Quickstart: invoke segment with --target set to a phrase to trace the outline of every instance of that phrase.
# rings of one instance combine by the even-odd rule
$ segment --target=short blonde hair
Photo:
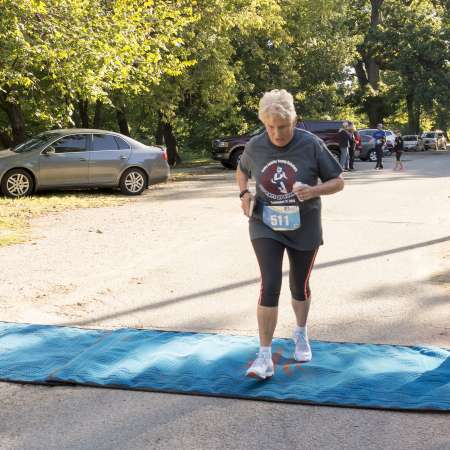
[[[275,89],[264,94],[260,101],[259,106],[258,117],[263,123],[268,116],[277,116],[289,120],[294,121],[297,117],[294,105],[294,100],[292,95],[284,89],[279,90]]]

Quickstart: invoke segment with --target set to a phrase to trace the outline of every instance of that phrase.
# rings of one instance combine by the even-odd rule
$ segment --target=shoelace
[[[256,358],[255,363],[259,363],[261,361],[263,363],[267,364],[269,361],[269,355],[264,353],[258,353]]]
[[[302,333],[295,333],[295,336],[296,344],[299,343],[304,346],[306,346],[308,341],[307,336]]]

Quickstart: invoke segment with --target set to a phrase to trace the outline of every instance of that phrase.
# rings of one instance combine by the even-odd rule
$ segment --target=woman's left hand
[[[293,188],[293,191],[297,197],[300,202],[306,201],[316,197],[317,195],[316,191],[314,186],[312,186],[305,184],[300,185],[302,186],[297,186]]]

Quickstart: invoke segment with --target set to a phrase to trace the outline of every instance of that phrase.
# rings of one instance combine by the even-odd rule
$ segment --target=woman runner
[[[239,164],[236,175],[239,188],[242,211],[248,216],[252,197],[248,183],[250,175],[255,179],[256,185],[255,207],[249,221],[250,238],[261,270],[261,289],[257,308],[260,348],[257,357],[246,374],[264,379],[272,376],[274,372],[271,350],[272,340],[277,321],[278,305],[282,279],[282,259],[286,250],[290,264],[289,282],[296,325],[293,336],[295,344],[294,357],[297,361],[309,361],[312,357],[306,326],[311,297],[309,280],[318,248],[322,243],[321,206],[320,196],[332,194],[343,189],[342,168],[329,151],[323,141],[311,133],[295,127],[297,118],[292,95],[285,90],[274,90],[264,94],[259,104],[259,117],[265,127],[265,132],[254,137],[248,142]]]

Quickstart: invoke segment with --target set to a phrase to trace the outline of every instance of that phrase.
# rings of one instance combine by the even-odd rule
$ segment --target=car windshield
[[[19,153],[25,153],[40,147],[44,145],[54,139],[58,135],[49,133],[45,133],[37,136],[27,141],[12,148],[12,151]]]
[[[423,136],[426,138],[435,138],[435,133],[427,133]]]
[[[413,135],[405,135],[404,137],[403,135],[403,140],[406,141],[416,141],[417,139],[417,137]]]

